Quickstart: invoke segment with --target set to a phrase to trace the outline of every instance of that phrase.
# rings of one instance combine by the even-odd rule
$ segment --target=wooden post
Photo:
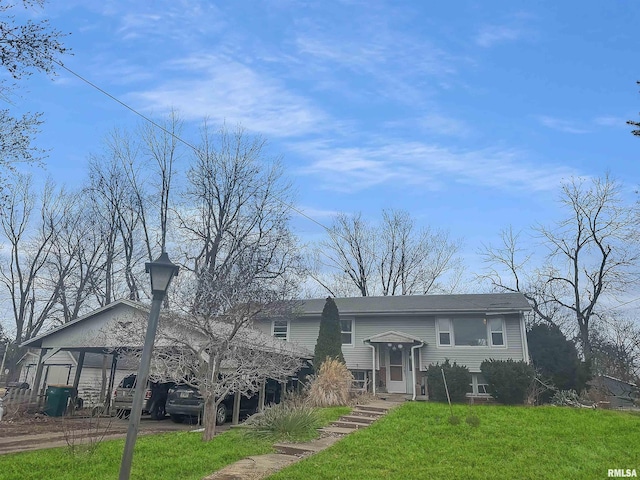
[[[49,349],[41,349],[35,376],[34,383],[31,389],[31,394],[29,399],[30,403],[35,392],[39,406],[41,393],[40,390],[40,384],[42,380],[42,376],[44,364],[43,359]]]
[[[82,370],[85,358],[85,350],[80,351],[77,363],[76,368],[73,384],[73,394],[70,400],[70,411],[74,412],[77,404],[78,392],[78,388]]]
[[[114,383],[117,365],[118,353],[114,351],[112,355],[112,361],[110,373],[109,378],[108,389],[105,400],[104,405],[104,412],[110,414],[111,414],[111,408],[112,396],[114,387]]]
[[[238,391],[234,395],[233,413],[232,416],[232,425],[239,425],[240,403],[241,395]]]
[[[264,411],[266,384],[266,380],[265,380],[261,382],[259,393],[258,408],[258,412],[261,412],[260,413]]]

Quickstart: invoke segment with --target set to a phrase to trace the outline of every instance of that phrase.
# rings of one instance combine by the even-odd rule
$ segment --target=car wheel
[[[163,402],[157,402],[152,405],[150,413],[152,419],[155,420],[160,420],[164,418],[165,418],[166,414],[165,410],[165,406]]]
[[[219,404],[216,410],[216,425],[222,425],[225,423],[227,415],[227,408],[223,403]]]
[[[170,416],[171,420],[175,423],[181,423],[184,421],[184,417],[182,415],[172,414]]]

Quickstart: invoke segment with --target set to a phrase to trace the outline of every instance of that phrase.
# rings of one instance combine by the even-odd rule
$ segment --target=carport
[[[63,325],[23,343],[24,347],[40,350],[32,393],[40,398],[44,395],[42,380],[43,368],[48,358],[61,351],[78,352],[78,359],[72,385],[77,393],[86,354],[90,352],[111,355],[111,365],[105,399],[105,411],[110,411],[111,403],[111,392],[113,392],[118,359],[123,353],[142,350],[142,336],[125,334],[132,325],[146,325],[150,309],[142,304],[128,300],[119,300]],[[304,349],[292,345],[272,337],[263,337],[265,345],[275,345],[279,348],[285,348],[289,354],[293,353],[300,358],[311,358],[312,354]],[[233,411],[233,422],[237,423],[239,418],[240,396],[236,395]],[[259,408],[263,409],[265,393],[263,382],[259,391]],[[255,331],[256,336],[261,334]]]

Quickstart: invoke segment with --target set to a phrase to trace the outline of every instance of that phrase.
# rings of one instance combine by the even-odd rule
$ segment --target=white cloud
[[[489,25],[481,28],[475,38],[476,44],[482,47],[487,48],[491,47],[499,43],[514,41],[518,40],[524,36],[525,32],[523,29],[500,25]]]
[[[271,137],[289,137],[312,133],[332,128],[333,124],[327,115],[306,98],[289,91],[280,82],[270,78],[247,66],[222,55],[202,54],[191,56],[181,60],[171,62],[164,66],[169,79],[152,88],[130,94],[129,98],[139,104],[147,111],[162,112],[176,107],[188,121],[207,117],[218,122],[240,123],[248,129],[262,133]]]
[[[461,121],[451,117],[435,113],[433,114],[429,114],[418,120],[418,124],[427,131],[438,135],[455,136],[464,136],[468,134],[470,130],[467,124]]]
[[[574,134],[584,134],[589,133],[589,130],[571,121],[566,120],[555,117],[544,115],[540,115],[535,118],[543,125],[548,128],[562,132]]]
[[[299,170],[301,174],[314,175],[325,180],[324,187],[347,192],[355,192],[383,184],[404,188],[416,188],[439,191],[451,182],[481,186],[502,190],[544,191],[553,190],[565,179],[576,174],[572,169],[556,166],[538,166],[527,160],[525,154],[516,150],[494,149],[472,150],[457,150],[433,144],[405,141],[388,141],[388,143],[357,148],[339,147],[332,148],[324,144],[306,143],[297,147],[299,151],[312,157],[313,161],[306,167]]]
[[[602,116],[596,117],[593,121],[593,123],[600,126],[611,127],[627,127],[626,123],[628,119],[627,118],[611,116]]]

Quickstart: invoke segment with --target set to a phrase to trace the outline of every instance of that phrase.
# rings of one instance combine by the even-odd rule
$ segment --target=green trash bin
[[[46,406],[44,412],[47,416],[58,417],[64,415],[70,398],[71,398],[74,391],[74,387],[67,385],[51,385],[47,387],[46,394]]]

